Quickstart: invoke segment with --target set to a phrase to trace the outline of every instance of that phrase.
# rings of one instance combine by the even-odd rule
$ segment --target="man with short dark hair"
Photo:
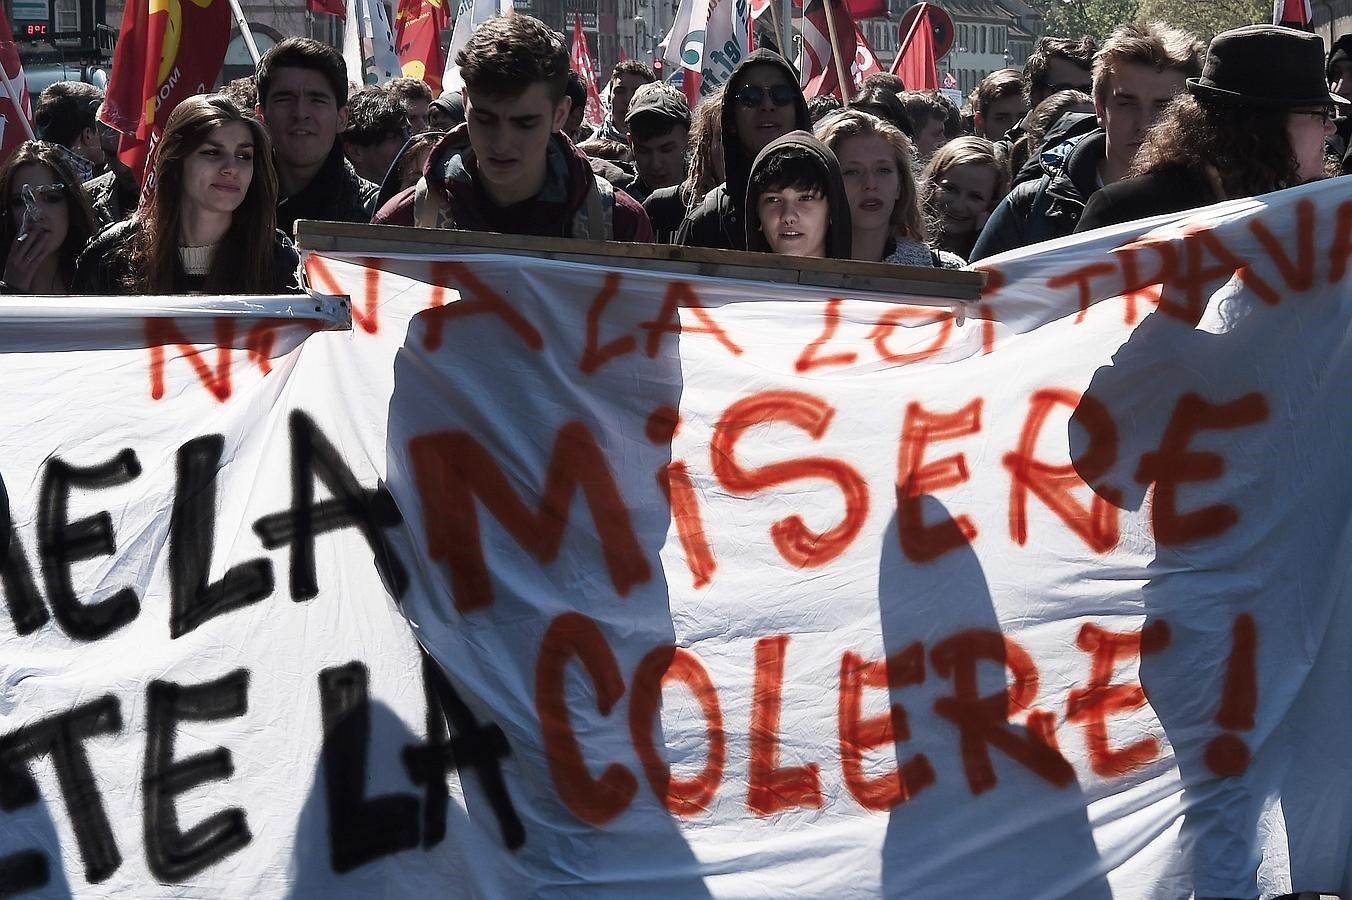
[[[1065,90],[1077,90],[1091,95],[1093,82],[1091,66],[1099,46],[1093,37],[1083,36],[1078,39],[1047,37],[1040,38],[1033,52],[1025,63],[1022,75],[1022,89],[1027,112],[1024,120],[1004,135],[1010,146],[1009,153],[1010,172],[1017,173],[1037,148],[1030,147],[1026,138],[1027,119],[1042,101],[1053,94]]]
[[[561,130],[574,144],[579,144],[591,137],[591,129],[584,124],[587,99],[587,88],[580,75],[570,68],[565,93],[570,105],[569,111]]]
[[[958,122],[958,111],[942,94],[934,90],[920,91],[905,91],[898,95],[907,112],[915,132],[913,142],[918,158],[923,165],[931,156],[949,140],[957,136]]]
[[[105,153],[98,132],[96,113],[104,98],[103,91],[93,85],[75,81],[60,81],[50,85],[40,93],[33,108],[33,118],[36,134],[39,139],[55,144],[67,151],[64,155],[82,181],[91,179],[105,165]]]
[[[626,60],[616,64],[612,71],[610,82],[611,108],[596,136],[627,144],[628,137],[626,120],[629,104],[634,92],[643,85],[657,81],[657,77],[651,67],[638,60]]]
[[[630,102],[626,121],[637,178],[625,191],[641,202],[646,201],[654,190],[679,184],[685,176],[686,162],[691,115],[687,100],[681,92],[660,81],[640,86]]]
[[[1023,79],[1019,71],[1014,69],[1003,69],[987,74],[972,92],[970,103],[973,116],[974,135],[993,142],[999,141],[1024,118],[1028,111],[1023,91]]]
[[[377,224],[415,225],[512,234],[650,243],[654,233],[641,205],[593,174],[587,159],[560,131],[571,105],[564,95],[570,60],[563,37],[529,15],[513,14],[492,17],[478,27],[455,59],[464,81],[466,124],[446,135],[433,150],[418,184],[393,197],[376,215]]]
[[[367,86],[349,98],[348,128],[340,135],[345,154],[359,176],[376,184],[383,182],[393,160],[408,139],[410,130],[404,106],[392,92],[378,86]]]
[[[347,68],[341,55],[331,47],[307,38],[287,38],[272,48],[262,57],[257,70],[258,96],[257,113],[272,135],[279,190],[277,227],[292,235],[297,219],[369,222],[379,186],[359,176],[344,155],[338,136],[346,128],[349,116]]]
[[[429,130],[429,108],[434,98],[431,90],[425,82],[420,79],[405,76],[394,78],[383,86],[404,106],[409,128],[411,134],[418,134]]]
[[[1166,24],[1119,24],[1094,58],[1092,90],[1099,128],[1067,140],[1042,156],[1043,175],[1037,180],[1026,181],[1014,188],[993,211],[969,258],[972,262],[1012,249],[1070,234],[1076,227],[1089,197],[1102,186],[1123,180],[1154,121],[1184,88],[1187,79],[1201,74],[1203,45],[1194,35]]]

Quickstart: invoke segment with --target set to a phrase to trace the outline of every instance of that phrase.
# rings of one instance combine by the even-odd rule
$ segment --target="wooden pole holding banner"
[[[848,108],[851,101],[851,94],[852,80],[847,79],[849,72],[845,62],[841,57],[840,44],[834,19],[834,13],[832,7],[833,2],[845,3],[845,0],[822,0],[826,14],[829,38],[832,50],[832,56],[835,65],[840,86],[842,105]]]
[[[782,0],[783,5],[782,20],[779,25],[782,29],[781,34],[782,38],[781,47],[786,60],[793,64],[792,51],[794,33],[793,20],[793,14],[794,4],[793,0]]]
[[[37,140],[32,124],[23,109],[19,92],[12,82],[4,66],[0,63],[0,84],[11,103],[20,121],[29,140]]]
[[[255,65],[260,62],[260,55],[250,28],[242,10],[239,0],[229,0],[233,14],[247,49]]]
[[[889,70],[890,74],[896,74],[900,66],[901,61],[922,22],[927,22],[929,2],[921,2],[905,38],[899,46],[895,57]]]
[[[635,244],[449,230],[300,220],[296,224],[297,246],[302,250],[377,257],[387,254],[478,254],[524,256],[607,266],[626,263],[673,272],[883,294],[903,299],[909,304],[951,307],[955,301],[964,304],[969,316],[980,319],[979,301],[986,274],[972,271],[817,258],[777,256],[761,253],[652,244]],[[379,260],[380,267],[398,263],[397,259]]]

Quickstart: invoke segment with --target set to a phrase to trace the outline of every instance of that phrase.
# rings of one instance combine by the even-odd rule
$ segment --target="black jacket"
[[[643,205],[653,227],[656,242],[664,244],[672,244],[682,223],[690,211],[689,196],[682,183],[678,185],[656,189],[643,201]]]
[[[110,225],[92,239],[78,258],[72,289],[74,293],[89,295],[124,295],[130,293],[127,286],[131,269],[131,243],[140,226],[140,220],[134,217]],[[273,280],[268,293],[283,294],[303,292],[299,279],[299,254],[289,238],[278,229],[274,243],[273,266]],[[206,291],[205,276],[191,276],[177,268],[173,293],[200,293]]]
[[[1043,156],[1071,139],[1092,133],[1100,128],[1096,114],[1067,112],[1062,115],[1044,135],[1036,152],[1016,173],[1012,181],[1011,187],[1017,186],[1027,181],[1038,181],[1045,173]]]
[[[773,140],[758,154],[748,174],[748,181],[772,157],[789,147],[804,151],[816,161],[825,179],[829,214],[829,223],[826,239],[826,258],[842,260],[851,260],[852,229],[849,204],[838,160],[830,149],[810,133],[803,131],[794,131]],[[746,249],[759,252],[774,252],[760,227],[759,208],[749,186],[744,200]]]
[[[360,177],[343,154],[339,142],[336,143],[322,166],[308,185],[293,195],[279,199],[277,206],[277,226],[289,236],[294,236],[294,223],[300,219],[361,223],[369,223],[375,212],[379,186]]]
[[[795,129],[811,132],[812,124],[806,101],[798,88],[798,75],[780,55],[770,50],[760,49],[743,58],[730,75],[723,96],[721,119],[725,182],[712,190],[688,215],[676,234],[675,243],[681,245],[725,249],[746,249],[743,205],[752,161],[743,150],[737,136],[734,114],[736,102],[734,98],[750,66],[770,64],[780,68],[796,91],[795,106]]]
[[[1158,215],[1203,207],[1220,201],[1204,173],[1177,165],[1120,181],[1102,188],[1089,198],[1075,231],[1080,232]]]
[[[972,262],[1006,251],[1065,236],[1073,232],[1088,199],[1098,188],[1098,164],[1104,159],[1107,135],[1100,129],[1087,135],[1066,141],[1041,156],[1044,174],[1038,181],[1027,181],[1017,186],[999,203],[986,224],[969,257]]]

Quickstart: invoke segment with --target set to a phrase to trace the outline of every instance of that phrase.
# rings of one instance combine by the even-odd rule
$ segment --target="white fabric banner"
[[[983,262],[991,281],[979,306],[677,274],[651,263],[585,265],[516,254],[306,256],[311,286],[351,297],[352,331],[324,331],[324,311],[188,299],[124,310],[99,301],[0,306],[4,502],[0,504],[0,894],[166,897],[1249,897],[1299,890],[1352,893],[1350,718],[1349,482],[1342,457],[1352,433],[1342,389],[1352,380],[1346,271],[1352,256],[1352,187],[1338,181],[1070,238]]]

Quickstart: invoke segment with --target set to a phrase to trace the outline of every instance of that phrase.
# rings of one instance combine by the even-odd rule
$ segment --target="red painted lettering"
[[[841,660],[838,730],[843,773],[846,786],[859,804],[867,809],[881,811],[906,801],[935,782],[935,772],[925,754],[916,754],[887,774],[871,777],[864,773],[864,754],[873,748],[892,746],[898,741],[911,739],[906,711],[900,704],[891,704],[886,714],[862,717],[862,699],[865,688],[880,690],[922,683],[925,675],[923,646],[916,642],[884,660],[867,660],[856,654],[846,651]]]
[[[979,432],[982,401],[979,397],[955,413],[930,413],[915,401],[908,404],[900,446],[897,489],[898,517],[898,534],[902,549],[907,558],[915,562],[926,562],[975,539],[977,532],[976,525],[965,515],[946,517],[929,525],[924,521],[923,498],[932,492],[956,486],[968,480],[969,475],[964,455],[956,454],[926,463],[923,458],[927,447],[934,442],[952,440]]]
[[[579,820],[595,826],[604,825],[626,809],[636,793],[637,782],[633,774],[620,763],[610,763],[599,778],[593,778],[584,759],[568,710],[565,689],[568,664],[573,658],[580,662],[595,687],[597,710],[606,717],[624,694],[624,683],[615,656],[595,622],[580,613],[570,612],[559,615],[550,625],[542,641],[535,673],[535,699],[549,771],[560,799]]]
[[[687,649],[667,646],[655,648],[643,657],[634,675],[630,706],[630,730],[632,740],[653,792],[672,813],[687,816],[704,811],[712,800],[722,779],[726,753],[726,741],[720,705],[716,691],[707,671],[695,654]],[[708,748],[705,766],[699,774],[689,779],[675,779],[653,737],[653,729],[660,705],[662,687],[674,680],[685,684],[699,704],[705,723]]]
[[[424,323],[423,347],[427,350],[437,350],[442,344],[444,327],[452,320],[472,315],[489,314],[499,317],[521,341],[533,350],[541,350],[545,344],[538,330],[500,295],[489,287],[462,262],[445,262],[444,267],[436,274],[444,274],[447,279],[458,283],[460,298],[454,302],[426,310],[419,316]]]
[[[1092,549],[1101,553],[1113,548],[1118,542],[1118,509],[1112,502],[1092,492],[1088,510],[1071,492],[1085,485],[1083,478],[1096,479],[1107,473],[1117,457],[1117,431],[1111,416],[1101,402],[1090,396],[1080,397],[1070,390],[1047,388],[1035,392],[1030,399],[1031,408],[1021,434],[1017,451],[1007,454],[1003,461],[1011,476],[1009,519],[1011,538],[1021,546],[1027,543],[1027,500],[1030,490]],[[1088,432],[1089,445],[1079,459],[1071,464],[1055,465],[1037,460],[1034,455],[1042,428],[1051,411],[1059,403],[1076,410],[1075,420]]]
[[[796,514],[775,523],[771,529],[772,541],[782,557],[793,565],[806,568],[824,565],[842,554],[862,529],[867,517],[869,502],[867,483],[857,470],[838,459],[815,457],[772,463],[757,469],[745,469],[736,460],[736,446],[746,429],[768,422],[786,422],[804,430],[815,440],[823,436],[834,414],[834,409],[822,399],[805,393],[785,391],[767,391],[738,400],[727,409],[715,427],[711,442],[712,470],[723,487],[738,496],[748,496],[793,481],[816,478],[831,481],[839,488],[845,499],[845,513],[840,523],[823,532],[814,531]]]
[[[588,310],[587,316],[586,343],[579,365],[580,370],[585,374],[590,374],[596,371],[609,361],[632,352],[637,348],[637,340],[630,334],[612,340],[603,345],[599,344],[599,335],[601,319],[610,302],[617,295],[620,283],[620,274],[611,271],[606,276],[602,289],[594,299]]]
[[[1090,765],[1094,772],[1103,777],[1116,777],[1128,774],[1156,758],[1159,753],[1158,739],[1148,736],[1116,750],[1109,745],[1107,716],[1138,710],[1146,705],[1145,693],[1140,683],[1112,684],[1111,680],[1117,663],[1162,650],[1170,641],[1170,630],[1164,621],[1155,621],[1140,632],[1117,632],[1104,629],[1092,623],[1083,624],[1077,639],[1077,646],[1092,655],[1090,674],[1086,687],[1072,689],[1068,695],[1067,721],[1083,726]]]
[[[820,356],[819,352],[835,335],[839,322],[839,310],[842,300],[833,297],[827,301],[823,314],[824,323],[822,333],[807,346],[796,361],[796,370],[801,373],[831,366],[841,366],[853,364],[857,359],[857,353],[852,351]]]
[[[666,334],[706,334],[714,336],[731,355],[740,355],[742,351],[701,305],[698,295],[688,283],[674,280],[668,287],[661,310],[656,320],[641,323],[640,327],[648,331],[646,351],[649,358],[656,358],[661,346],[662,337]],[[700,327],[682,327],[679,311],[682,306],[686,306],[701,323]]]
[[[1035,711],[1029,715],[1030,725],[1022,735],[1011,729],[1010,714],[1030,707],[1038,691],[1038,673],[1030,656],[1021,647],[996,630],[968,630],[945,639],[931,650],[931,662],[939,676],[953,680],[954,695],[935,700],[934,712],[959,727],[961,754],[969,788],[975,796],[996,786],[997,779],[988,750],[992,745],[1056,787],[1065,787],[1075,782],[1075,770],[1047,738],[1045,718],[1039,727],[1032,727]],[[979,694],[978,669],[983,660],[1002,664],[1010,678],[1008,688],[984,697]]]
[[[950,312],[939,310],[927,310],[899,307],[882,314],[870,336],[880,358],[889,363],[901,365],[920,361],[933,357],[947,345],[953,329],[953,318]],[[895,352],[888,347],[887,340],[905,319],[921,319],[925,324],[938,323],[940,327],[932,343],[928,346],[913,352]]]
[[[787,634],[759,639],[756,644],[755,669],[750,730],[750,752],[747,803],[749,810],[760,816],[767,816],[782,810],[800,806],[821,808],[822,802],[819,780],[819,766],[815,762],[793,767],[780,767],[779,762],[779,728],[785,651],[790,638]]]
[[[1135,477],[1140,484],[1155,484],[1151,520],[1156,539],[1162,544],[1173,545],[1219,536],[1238,523],[1239,513],[1231,504],[1215,504],[1184,513],[1179,513],[1178,490],[1181,484],[1219,479],[1225,470],[1224,460],[1219,454],[1189,450],[1188,445],[1199,431],[1233,429],[1256,424],[1268,418],[1268,407],[1263,395],[1251,393],[1225,404],[1213,405],[1195,393],[1187,393],[1180,398],[1165,430],[1159,451],[1142,455]]]
[[[234,320],[223,317],[214,320],[216,343],[216,364],[214,372],[203,359],[202,351],[189,343],[173,318],[145,318],[145,334],[150,356],[150,395],[157,401],[164,397],[165,345],[173,344],[182,354],[182,358],[190,364],[201,382],[217,400],[223,402],[231,397],[231,345],[234,339]]]
[[[448,563],[456,608],[462,612],[480,609],[492,603],[491,581],[484,555],[475,501],[476,497],[515,541],[542,564],[553,561],[559,553],[568,521],[573,494],[580,488],[592,514],[613,586],[622,597],[652,574],[634,531],[627,508],[601,451],[590,431],[581,423],[569,423],[560,430],[551,453],[538,510],[533,510],[520,499],[502,468],[473,436],[461,431],[420,436],[409,441],[409,453],[422,501],[429,556]]]
[[[1249,224],[1250,229],[1276,266],[1288,288],[1296,292],[1308,291],[1313,287],[1315,279],[1315,212],[1313,202],[1307,199],[1298,202],[1295,207],[1296,221],[1295,233],[1297,248],[1296,259],[1294,263],[1287,254],[1280,241],[1271,231],[1262,219],[1254,219]]]

